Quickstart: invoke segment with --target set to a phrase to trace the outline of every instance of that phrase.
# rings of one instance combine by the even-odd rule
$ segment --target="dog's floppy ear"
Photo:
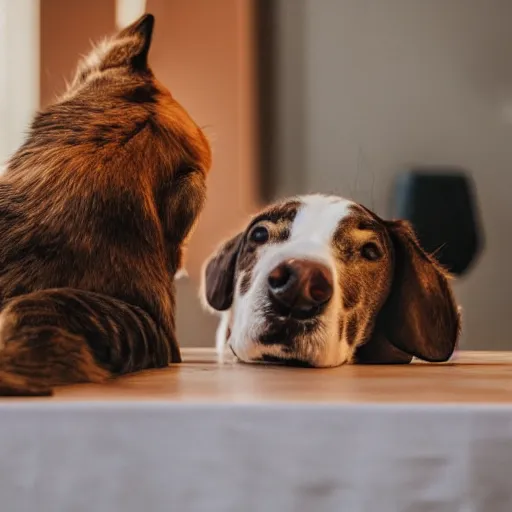
[[[440,362],[448,360],[454,351],[460,331],[460,315],[448,279],[448,275],[434,259],[423,251],[409,223],[405,221],[394,221],[386,223],[394,252],[394,275],[389,295],[377,318],[373,337],[383,337],[401,351],[424,360],[432,362]]]
[[[224,311],[230,308],[233,300],[236,263],[239,251],[243,237],[243,233],[239,233],[221,245],[219,249],[210,257],[205,264],[203,272],[203,294],[209,306],[218,311]]]

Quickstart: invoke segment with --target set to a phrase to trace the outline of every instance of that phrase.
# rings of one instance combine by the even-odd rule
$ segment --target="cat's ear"
[[[119,41],[118,52],[124,54],[132,68],[136,71],[143,71],[148,69],[148,55],[151,44],[155,19],[153,15],[149,14],[145,14],[137,20],[124,29],[116,36],[115,40]],[[115,54],[115,45],[112,52]]]

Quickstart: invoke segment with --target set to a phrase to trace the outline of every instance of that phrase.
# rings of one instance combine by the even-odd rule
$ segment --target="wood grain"
[[[512,403],[512,352],[459,352],[449,364],[429,364],[418,362],[405,366],[365,366],[347,365],[332,369],[315,369],[293,368],[264,365],[246,365],[230,360],[223,364],[216,363],[214,351],[206,349],[189,349],[183,351],[184,363],[161,370],[148,371],[120,378],[103,385],[78,385],[57,389],[55,396],[48,399],[20,399],[26,400],[79,401],[161,401],[195,403],[381,403],[389,402],[434,403],[464,402],[495,403]]]

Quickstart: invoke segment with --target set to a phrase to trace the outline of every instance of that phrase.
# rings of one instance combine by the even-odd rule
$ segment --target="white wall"
[[[486,233],[486,251],[470,275],[456,284],[456,291],[465,312],[463,345],[468,348],[489,349],[512,349],[509,319],[512,314],[512,273],[509,269],[512,250],[512,204],[509,198],[512,187],[512,8],[512,1],[500,0],[280,0],[281,15],[297,10],[297,1],[302,3],[301,24],[282,46],[280,61],[291,59],[299,62],[302,98],[284,113],[302,111],[303,126],[297,135],[301,148],[289,142],[283,146],[281,158],[285,165],[290,154],[301,154],[300,191],[332,191],[351,196],[385,215],[389,211],[391,189],[396,172],[413,164],[450,164],[462,166],[472,172],[476,182]],[[291,126],[285,115],[280,122],[280,131],[298,130],[296,124]],[[300,38],[300,54],[289,48],[292,37]],[[295,174],[298,169],[284,165],[283,174]],[[280,193],[298,192],[285,186]]]
[[[0,152],[0,168],[5,160],[14,152],[23,141],[26,131],[39,104],[39,0],[0,0]]]

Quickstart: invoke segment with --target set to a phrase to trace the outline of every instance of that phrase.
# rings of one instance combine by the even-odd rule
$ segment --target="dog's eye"
[[[249,237],[251,241],[257,244],[263,244],[267,242],[269,238],[269,233],[267,229],[263,226],[256,226],[251,232]]]
[[[367,243],[362,246],[361,251],[361,256],[366,259],[370,261],[374,261],[378,260],[381,256],[380,250],[379,250],[378,246],[374,243]]]

